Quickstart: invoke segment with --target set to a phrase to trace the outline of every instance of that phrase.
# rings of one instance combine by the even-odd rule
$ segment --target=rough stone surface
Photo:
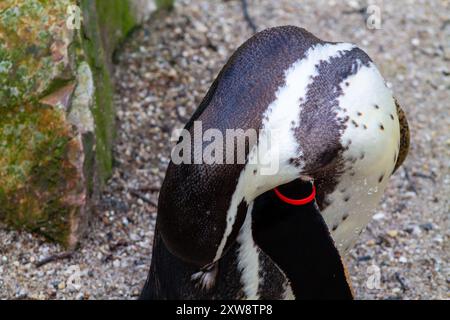
[[[55,80],[70,79],[71,75],[68,58],[67,49],[73,38],[73,32],[66,27],[66,8],[75,1],[63,0],[56,1],[50,5],[38,0],[25,1],[21,0],[5,0],[0,3],[0,107],[5,108],[25,101],[29,101],[40,96],[49,89]]]
[[[156,202],[170,151],[169,138],[173,128],[182,126],[204,96],[212,81],[227,58],[252,33],[243,18],[240,1],[178,0],[171,15],[162,15],[146,23],[143,29],[136,31],[120,55],[114,77],[117,83],[118,131],[115,152],[117,164],[93,223],[92,232],[70,259],[55,261],[36,269],[35,262],[62,251],[61,246],[42,243],[42,237],[1,228],[0,233],[0,298],[73,299],[135,299],[144,283],[150,262],[156,207],[150,203]],[[448,50],[450,31],[449,4],[441,1],[408,1],[406,7],[402,1],[383,1],[381,30],[368,30],[365,23],[365,1],[337,1],[327,0],[293,1],[249,0],[249,12],[259,29],[282,24],[292,24],[305,27],[323,39],[353,42],[365,49],[381,69],[407,114],[411,130],[411,150],[404,166],[391,178],[388,189],[372,221],[346,259],[358,299],[448,299],[449,267],[449,208],[450,178],[449,174],[450,122],[448,103],[450,99],[450,76]],[[366,284],[375,269],[374,265],[380,269],[380,286],[370,289]],[[78,267],[80,276],[79,287],[68,286],[67,282]]]
[[[138,22],[135,0],[87,1],[64,0],[52,1],[28,0],[5,0],[0,3],[0,219],[12,226],[37,232],[68,247],[74,247],[85,229],[91,208],[91,197],[112,173],[112,147],[115,126],[111,58],[115,48]],[[69,18],[72,6],[81,4],[81,29],[71,27]],[[139,20],[144,18],[139,11]]]

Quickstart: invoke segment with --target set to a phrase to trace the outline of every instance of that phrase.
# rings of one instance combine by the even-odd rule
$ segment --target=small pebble
[[[421,224],[420,226],[423,230],[428,231],[434,230],[433,229],[433,224],[431,223],[423,223],[425,224]]]
[[[394,238],[398,236],[398,231],[396,230],[389,230],[388,232],[387,230],[387,235],[391,237],[392,238]]]
[[[115,268],[119,268],[121,265],[120,261],[119,260],[115,260],[113,261],[113,265]]]
[[[374,221],[375,220],[381,220],[385,218],[385,214],[381,212],[378,213],[373,216]]]

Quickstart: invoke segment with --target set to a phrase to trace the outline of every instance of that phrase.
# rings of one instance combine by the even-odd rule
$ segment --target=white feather
[[[383,79],[376,67],[371,63],[367,66],[362,66],[357,73],[344,80],[341,86],[344,94],[338,98],[341,109],[337,115],[342,118],[348,116],[352,119],[347,123],[347,128],[342,132],[341,143],[346,146],[351,139],[348,150],[343,153],[344,159],[353,158],[357,159],[350,170],[349,165],[341,177],[335,191],[329,195],[328,199],[331,203],[322,213],[327,224],[332,231],[333,226],[338,226],[332,234],[342,255],[346,253],[362,230],[366,227],[387,185],[388,179],[395,166],[394,156],[398,149],[400,134],[399,124],[394,100],[391,91],[386,87]],[[344,201],[344,197],[351,197],[348,201]],[[343,215],[349,216],[342,222]],[[379,179],[384,175],[383,179],[380,184]],[[357,126],[353,124],[351,120],[356,122]]]

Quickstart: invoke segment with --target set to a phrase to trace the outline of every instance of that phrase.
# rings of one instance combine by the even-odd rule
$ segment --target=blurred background
[[[444,0],[411,1],[255,0],[176,0],[173,9],[154,12],[140,27],[134,28],[115,54],[112,76],[115,87],[114,101],[116,108],[116,139],[113,145],[114,161],[112,175],[101,192],[86,236],[81,241],[78,249],[41,266],[35,265],[47,257],[67,252],[62,246],[48,242],[41,236],[23,231],[15,231],[4,225],[0,225],[0,298],[65,299],[135,299],[143,285],[149,268],[158,194],[169,159],[171,146],[169,139],[173,129],[182,127],[201,101],[213,80],[233,51],[256,31],[279,25],[295,25],[305,28],[323,40],[352,42],[367,52],[380,70],[406,113],[411,131],[411,148],[405,163],[394,175],[373,220],[361,236],[356,246],[346,258],[357,299],[448,299],[450,278],[449,257],[450,167],[450,3]]]

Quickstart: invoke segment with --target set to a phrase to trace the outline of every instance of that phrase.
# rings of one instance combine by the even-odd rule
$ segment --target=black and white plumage
[[[185,128],[192,131],[194,121],[202,121],[203,129],[215,128],[224,133],[226,129],[260,129],[258,141],[247,149],[246,164],[224,165],[191,164],[169,165],[160,195],[151,269],[141,298],[166,299],[226,299],[351,298],[351,293],[341,258],[367,224],[383,193],[389,177],[405,157],[409,139],[406,120],[373,62],[362,50],[351,44],[324,42],[302,28],[287,26],[269,29],[256,34],[236,51],[222,70],[199,107]],[[301,207],[287,207],[273,196],[272,189],[279,186],[292,195],[302,195],[306,190],[313,180],[317,188],[316,203]],[[255,161],[249,161],[258,155],[269,158],[273,156],[264,136],[277,131],[280,171],[275,175],[263,175]]]

